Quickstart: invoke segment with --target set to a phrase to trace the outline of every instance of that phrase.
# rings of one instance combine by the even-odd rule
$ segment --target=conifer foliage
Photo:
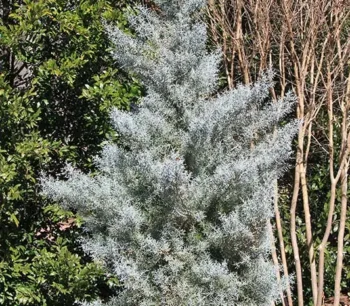
[[[140,80],[148,91],[140,106],[132,112],[113,110],[112,119],[123,145],[108,144],[96,162],[100,174],[92,177],[67,166],[67,181],[44,178],[42,182],[44,194],[66,206],[76,209],[85,216],[87,230],[92,234],[83,242],[85,250],[120,279],[121,290],[106,304],[111,306],[192,305],[215,305],[260,306],[269,305],[279,295],[274,266],[269,259],[270,241],[267,224],[272,215],[273,181],[282,173],[290,153],[291,140],[296,130],[296,123],[279,124],[293,106],[294,99],[290,94],[280,101],[268,102],[269,88],[273,85],[271,73],[264,76],[255,84],[217,94],[219,54],[206,51],[206,26],[198,19],[205,0],[156,0],[160,12],[156,13],[143,7],[138,7],[138,14],[129,18],[136,35],[128,35],[117,29],[108,29],[116,48],[115,55],[121,65]]]

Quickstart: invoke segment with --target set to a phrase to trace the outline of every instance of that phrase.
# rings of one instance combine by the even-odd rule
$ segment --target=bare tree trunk
[[[309,254],[309,260],[311,271],[311,282],[314,302],[317,298],[317,279],[316,264],[314,250],[312,232],[311,218],[310,211],[309,198],[307,189],[306,174],[306,167],[301,163],[300,168],[301,183],[302,189],[303,205],[304,211],[306,232],[306,236],[307,246]]]
[[[280,251],[282,262],[284,275],[288,278],[289,276],[287,261],[285,252],[285,248],[283,239],[282,224],[280,213],[278,205],[278,185],[276,180],[275,195],[274,208],[276,224],[279,241]],[[286,286],[288,287],[286,288],[287,294],[288,306],[293,306],[293,302],[292,297],[290,286]]]
[[[347,209],[347,201],[348,181],[349,161],[348,156],[344,156],[347,160],[344,165],[343,169],[341,169],[341,174],[340,178],[341,182],[341,208],[339,229],[338,236],[337,259],[335,280],[334,295],[334,306],[339,306],[340,300],[341,286],[341,280],[343,264],[344,242],[344,235],[346,223]],[[349,131],[350,121],[347,121],[349,115],[350,101],[350,76],[347,81],[347,87],[346,94],[345,103],[342,107],[342,113],[343,117],[342,124],[342,142],[345,143],[344,147],[347,148],[346,152],[349,152],[350,140],[350,135]]]
[[[331,68],[330,70],[331,64],[328,60],[327,78],[328,90],[328,128],[329,150],[330,179],[331,181],[331,196],[329,204],[329,209],[326,229],[321,243],[319,247],[318,287],[318,294],[316,306],[322,306],[322,299],[324,284],[324,267],[325,263],[324,259],[325,255],[325,251],[331,230],[333,221],[333,216],[335,208],[337,185],[340,178],[348,163],[350,136],[347,131],[343,131],[342,136],[341,152],[339,162],[339,169],[335,175],[334,169],[335,165],[334,158],[334,106],[332,91],[333,86]],[[348,126],[347,120],[348,120],[347,115],[342,117],[343,125]],[[348,108],[348,105],[341,105],[344,107]],[[348,102],[348,99],[344,100]],[[338,256],[342,256],[340,253]],[[340,294],[339,292],[335,294]]]
[[[340,301],[341,285],[340,287],[341,281],[342,272],[343,264],[344,242],[344,235],[346,222],[347,206],[347,186],[348,182],[347,180],[348,176],[347,173],[349,166],[348,162],[342,171],[341,180],[341,187],[342,185],[341,192],[342,192],[341,199],[341,207],[340,222],[338,236],[337,258],[336,271],[335,281],[334,296],[334,306],[339,306]]]
[[[282,304],[284,306],[286,306],[284,301],[284,297],[283,290],[281,284],[281,277],[279,269],[279,263],[277,254],[275,246],[274,236],[273,232],[273,228],[270,221],[268,221],[268,226],[270,234],[271,244],[271,248],[272,258],[276,271],[276,276],[280,289],[280,293]]]
[[[296,209],[298,196],[300,188],[300,179],[299,168],[297,165],[295,168],[294,186],[290,212],[290,232],[293,251],[294,256],[294,260],[296,271],[297,288],[298,300],[298,305],[303,306],[304,303],[303,294],[302,271],[300,259],[298,243],[296,233]]]

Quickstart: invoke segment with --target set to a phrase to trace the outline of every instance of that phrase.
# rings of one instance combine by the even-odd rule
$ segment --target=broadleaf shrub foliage
[[[271,244],[267,224],[272,215],[273,183],[285,168],[285,160],[290,156],[290,145],[297,126],[296,122],[280,125],[281,121],[293,106],[294,100],[292,94],[274,103],[268,101],[273,76],[270,72],[254,84],[217,94],[219,53],[209,53],[206,48],[206,28],[199,18],[201,10],[206,2],[201,0],[158,0],[159,14],[138,6],[138,15],[130,15],[129,21],[135,35],[129,35],[116,28],[107,27],[115,47],[115,56],[121,65],[140,80],[147,92],[139,108],[130,113],[114,109],[112,119],[122,145],[109,144],[105,146],[101,156],[94,161],[100,174],[93,177],[69,166],[65,169],[67,180],[63,181],[48,177],[42,179],[43,192],[52,199],[77,210],[85,217],[87,229],[92,237],[85,238],[84,249],[120,280],[121,290],[106,305],[226,305],[269,305],[278,297],[280,289],[276,279],[275,268],[269,258]]]
[[[15,1],[0,1],[0,225],[0,304],[4,306],[33,305],[72,306],[75,300],[88,300],[108,294],[107,283],[111,280],[102,269],[82,253],[77,238],[82,232],[78,223],[79,218],[70,212],[60,209],[40,196],[37,181],[41,170],[56,175],[67,161],[77,165],[86,172],[93,169],[90,157],[98,153],[103,142],[116,136],[110,124],[109,114],[112,106],[127,109],[139,93],[139,86],[122,75],[110,53],[111,44],[104,30],[101,19],[124,26],[126,22],[122,12],[126,0],[115,4],[107,0],[25,0]],[[60,229],[60,223],[74,217],[75,222],[64,230]]]

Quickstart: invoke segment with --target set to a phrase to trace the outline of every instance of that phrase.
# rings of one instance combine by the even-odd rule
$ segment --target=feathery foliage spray
[[[252,86],[243,86],[217,95],[219,53],[209,53],[206,48],[206,27],[198,18],[205,0],[156,0],[162,13],[158,14],[143,7],[138,7],[138,14],[129,18],[136,35],[130,36],[117,29],[108,29],[116,46],[115,56],[123,67],[138,77],[148,92],[138,109],[130,113],[116,110],[112,114],[113,123],[120,136],[122,146],[111,144],[105,147],[100,157],[95,159],[100,174],[93,177],[67,167],[67,181],[44,178],[42,184],[44,193],[64,205],[78,210],[86,219],[86,226],[92,236],[83,242],[86,251],[120,279],[122,290],[106,304],[113,306],[150,306],[163,305],[186,306],[271,305],[278,295],[278,286],[274,267],[269,258],[271,245],[266,223],[272,215],[273,181],[283,172],[297,124],[293,122],[280,126],[280,121],[292,107],[294,99],[291,95],[273,103],[267,101],[273,77],[268,73]],[[104,305],[101,301],[92,305]]]

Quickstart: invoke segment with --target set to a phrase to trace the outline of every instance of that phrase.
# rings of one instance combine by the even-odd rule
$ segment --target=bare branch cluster
[[[311,271],[313,301],[316,306],[322,305],[324,278],[324,255],[330,233],[336,202],[336,191],[341,188],[341,216],[338,240],[338,255],[335,282],[334,305],[339,305],[343,250],[343,240],[346,217],[347,197],[347,175],[349,167],[349,147],[350,143],[349,132],[349,68],[350,50],[349,29],[350,1],[346,0],[292,0],[277,1],[273,0],[210,0],[207,11],[209,27],[213,43],[222,47],[225,55],[224,64],[228,86],[233,89],[239,82],[250,83],[266,68],[272,66],[278,70],[277,86],[271,92],[275,100],[289,89],[293,89],[298,98],[296,117],[303,122],[298,134],[297,141],[293,196],[291,203],[291,235],[296,271],[298,298],[298,305],[303,305],[302,263],[300,261],[299,248],[296,233],[296,212],[298,200],[302,200],[306,230],[306,241],[309,252],[309,260]],[[331,195],[326,230],[317,251],[313,241],[307,175],[309,158],[315,148],[324,152],[329,156],[329,173],[331,182],[330,191]],[[277,217],[276,223],[279,235],[282,261],[284,268],[284,273],[288,273],[287,269],[280,222]],[[341,140],[339,146],[333,145],[336,132]],[[292,306],[291,291],[287,290],[288,302]],[[327,114],[326,125],[321,119],[321,114]],[[341,126],[335,132],[335,125]]]

